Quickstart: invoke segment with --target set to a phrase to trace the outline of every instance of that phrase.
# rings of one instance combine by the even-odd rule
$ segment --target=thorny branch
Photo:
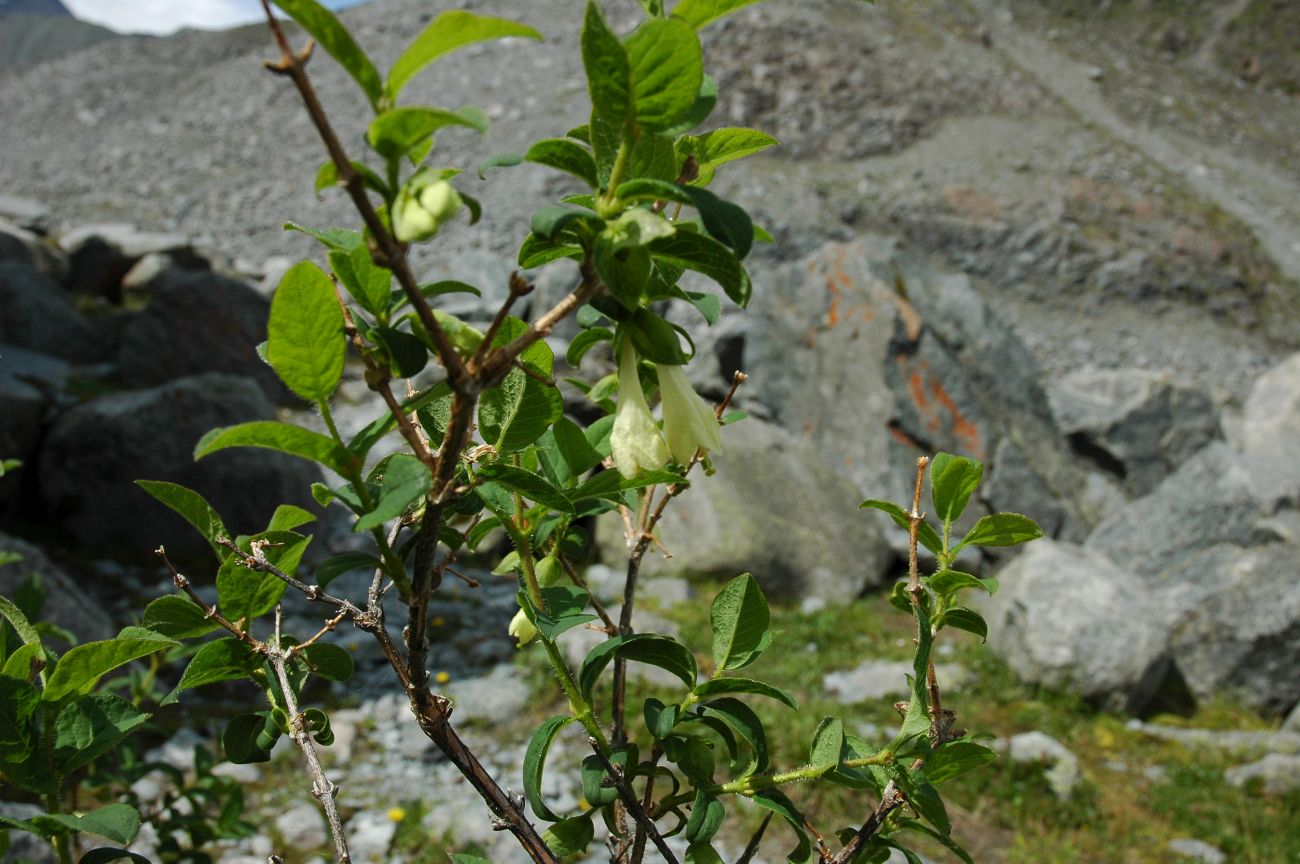
[[[655,825],[637,799],[620,767],[612,764],[600,748],[599,743],[595,738],[589,738],[589,743],[618,792],[620,797],[628,811],[638,823],[639,829],[645,830],[668,864],[679,864],[676,857]]]

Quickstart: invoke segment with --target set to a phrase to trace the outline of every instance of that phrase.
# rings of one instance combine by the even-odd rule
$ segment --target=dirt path
[[[1018,28],[1009,10],[996,0],[977,0],[976,4],[983,14],[996,50],[1054,94],[1086,121],[1141,153],[1184,181],[1191,190],[1248,225],[1283,273],[1300,282],[1300,182],[1267,166],[1243,160],[1231,152],[1170,130],[1136,126],[1118,113],[1106,100],[1094,77],[1097,70],[1070,57],[1053,43]]]

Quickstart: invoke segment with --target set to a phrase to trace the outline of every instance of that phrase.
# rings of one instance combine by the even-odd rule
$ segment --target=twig
[[[769,811],[762,820],[759,827],[750,839],[742,853],[734,864],[748,864],[752,860],[758,849],[767,828],[771,821],[774,814]]]
[[[511,362],[532,344],[550,334],[556,324],[576,309],[596,296],[604,287],[590,262],[585,260],[580,266],[583,278],[578,287],[528,326],[527,330],[505,346],[495,349],[486,357],[478,371],[484,387],[492,386],[510,367]]]
[[[242,549],[228,538],[217,538],[217,543],[231,550],[240,558],[243,565],[249,569],[270,574],[282,580],[288,585],[301,593],[309,600],[331,605],[354,617],[363,614],[351,601],[331,595],[315,585],[309,585],[296,578],[285,573],[265,558],[262,546],[255,541],[251,553]]]
[[[868,840],[881,828],[889,814],[902,805],[906,799],[891,780],[884,791],[881,801],[854,835],[838,854],[830,860],[830,864],[847,864],[854,859]]]
[[[196,592],[187,578],[178,571],[168,557],[164,547],[160,546],[154,551],[164,562],[171,572],[174,585],[179,589],[185,592],[192,601],[204,611],[204,617],[214,621],[230,633],[237,639],[260,651],[264,649],[263,643],[256,639],[252,635],[236,624],[230,621],[220,614],[216,606],[210,606]]]
[[[298,653],[318,642],[326,633],[332,632],[343,619],[349,615],[348,610],[342,610],[333,617],[327,620],[324,625],[318,632],[308,639],[303,642],[293,646],[286,652],[286,657],[291,658]]]
[[[639,824],[644,828],[650,839],[656,846],[668,864],[678,864],[677,859],[659,831],[631,790],[621,769],[611,763],[599,746],[598,741],[594,738],[588,738],[589,743],[618,791],[620,797],[628,811]]]
[[[335,799],[339,787],[327,779],[305,724],[304,715],[300,712],[285,666],[288,654],[282,650],[277,638],[276,645],[266,652],[268,661],[275,672],[281,688],[290,720],[291,737],[302,752],[313,780],[312,795],[320,802],[325,814],[334,843],[337,859],[340,864],[349,864],[351,859]],[[277,605],[277,631],[279,618]]]
[[[604,625],[608,634],[613,635],[617,632],[617,628],[607,609],[591,591],[585,579],[569,561],[565,555],[559,554],[558,559],[567,576],[580,588],[588,593],[589,600],[594,610]]]
[[[533,291],[535,286],[522,277],[517,271],[511,273],[509,281],[507,298],[498,310],[470,364],[473,369],[482,363],[483,358],[490,349],[497,334],[508,316],[509,312],[518,298],[525,296]]]

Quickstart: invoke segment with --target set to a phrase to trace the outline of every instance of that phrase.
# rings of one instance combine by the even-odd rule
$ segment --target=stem
[[[42,740],[46,767],[50,777],[57,777],[54,760],[54,729],[56,714],[54,707],[45,702],[42,706]],[[70,837],[66,834],[55,834],[51,841],[61,864],[72,864],[72,855]],[[57,790],[44,796],[46,811],[52,814],[62,813],[60,796]]]
[[[593,737],[588,740],[608,775],[618,790],[620,798],[628,811],[649,836],[659,850],[665,861],[671,864],[678,864],[677,859],[658,830],[653,821],[639,803],[620,768],[612,764],[600,747],[597,738]]]
[[[302,752],[313,780],[312,795],[320,802],[325,814],[334,843],[337,860],[342,864],[348,864],[351,860],[335,798],[339,787],[327,778],[305,724],[304,715],[300,712],[285,666],[286,655],[280,645],[277,632],[277,644],[265,653],[278,679],[290,721],[291,737]],[[280,616],[277,611],[277,631]]]

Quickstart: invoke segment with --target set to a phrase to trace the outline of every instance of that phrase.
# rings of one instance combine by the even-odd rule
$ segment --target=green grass
[[[957,710],[960,726],[1001,737],[1035,729],[1058,739],[1078,757],[1084,777],[1070,802],[1057,801],[1048,788],[1041,766],[1012,765],[1005,759],[947,784],[942,790],[954,823],[954,835],[981,864],[1067,864],[1071,862],[1143,864],[1178,860],[1165,844],[1176,837],[1194,837],[1222,848],[1233,862],[1300,862],[1300,793],[1271,797],[1258,788],[1235,789],[1223,780],[1224,769],[1251,759],[1189,750],[1180,744],[1152,739],[1127,727],[1127,717],[1095,711],[1071,694],[1025,685],[974,638],[944,633],[939,640],[953,643],[952,655],[938,658],[967,667],[972,679],[945,699],[945,706]],[[772,701],[752,696],[747,700],[761,716],[771,738],[772,764],[778,771],[803,764],[814,729],[823,716],[840,716],[852,732],[874,723],[887,733],[899,725],[892,698],[846,706],[827,696],[822,682],[825,672],[852,668],[867,659],[909,659],[912,622],[877,596],[807,614],[791,609],[773,608],[773,626],[779,633],[771,650],[743,673],[789,689],[801,702],[795,713]],[[802,784],[786,790],[828,838],[840,827],[859,824],[874,801],[829,784]],[[696,648],[702,671],[708,671],[708,603],[694,602],[656,611],[680,627],[680,640]],[[1159,722],[1214,729],[1268,729],[1268,723],[1230,703],[1213,703],[1189,718],[1158,717]],[[521,651],[521,664],[539,697],[534,722],[564,709],[538,651]],[[729,802],[728,840],[738,848],[761,817],[753,809]],[[646,695],[672,696],[633,680],[628,702],[628,727],[644,739],[639,707]],[[791,839],[786,828],[773,826],[764,855],[775,860]],[[916,847],[933,862],[956,860],[938,847],[918,842]],[[607,701],[598,690],[598,709],[607,710]]]

